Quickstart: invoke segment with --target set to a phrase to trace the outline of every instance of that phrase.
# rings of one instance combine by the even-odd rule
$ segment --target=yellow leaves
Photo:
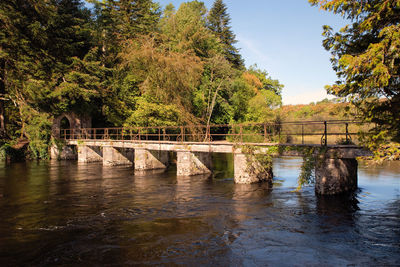
[[[255,76],[255,75],[248,72],[244,72],[242,75],[242,77],[246,82],[248,84],[253,88],[255,94],[256,92],[256,95],[263,86],[262,82],[260,81],[258,77]]]

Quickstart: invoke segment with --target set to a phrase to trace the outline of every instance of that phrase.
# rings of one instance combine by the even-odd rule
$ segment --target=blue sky
[[[238,41],[237,46],[240,50],[245,60],[246,66],[257,64],[259,68],[266,70],[274,79],[278,79],[285,87],[282,94],[284,104],[307,104],[311,102],[321,100],[327,97],[324,86],[333,83],[337,78],[331,67],[330,58],[330,53],[324,50],[322,46],[322,25],[329,25],[338,30],[347,23],[340,17],[311,6],[307,0],[250,0],[246,1],[234,0],[224,0],[231,18],[231,25]],[[177,9],[184,0],[155,0],[164,7],[171,2]],[[203,0],[208,9],[212,7],[213,0]]]

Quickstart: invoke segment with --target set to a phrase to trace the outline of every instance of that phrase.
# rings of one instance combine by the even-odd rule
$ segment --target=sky
[[[282,92],[283,104],[308,104],[312,102],[319,101],[327,97],[324,85],[333,84],[336,80],[336,75],[332,68],[330,60],[331,54],[322,47],[322,25],[330,25],[336,31],[346,25],[346,21],[341,17],[319,9],[310,5],[307,0],[249,0],[245,1],[235,0],[224,0],[230,16],[232,29],[238,41],[236,45],[243,57],[247,66],[255,64],[261,69],[266,70],[273,79],[277,79],[285,86]],[[156,0],[164,7],[171,2],[177,9],[184,0]],[[214,0],[203,0],[207,8],[211,8]]]

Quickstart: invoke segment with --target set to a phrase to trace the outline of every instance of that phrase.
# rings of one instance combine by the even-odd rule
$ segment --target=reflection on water
[[[231,156],[216,154],[214,162],[214,176],[176,177],[174,165],[168,171],[137,173],[126,167],[104,167],[100,164],[79,164],[75,162],[33,162],[0,165],[0,266],[28,265],[94,265],[98,264],[119,265],[216,265],[220,266],[311,265],[394,265],[400,263],[400,163],[396,162],[380,166],[359,165],[359,189],[356,193],[338,197],[316,197],[312,185],[299,192],[293,192],[302,160],[294,158],[274,159],[275,178],[273,188],[270,184],[238,185],[233,184],[233,168]]]

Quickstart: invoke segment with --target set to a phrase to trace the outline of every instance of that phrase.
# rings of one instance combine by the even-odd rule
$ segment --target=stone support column
[[[211,157],[211,153],[201,152],[195,152],[184,151],[180,152],[177,152],[177,176],[190,176],[204,174],[211,173],[212,163]]]
[[[315,192],[320,195],[332,195],[354,191],[357,187],[357,175],[358,163],[356,159],[324,159],[316,163],[315,174]]]
[[[263,166],[263,164],[257,160],[254,155],[239,153],[234,153],[234,182],[238,184],[248,184],[257,183],[265,181],[272,181],[273,175],[272,166]]]
[[[50,149],[50,157],[51,159],[64,160],[76,160],[77,158],[77,153],[75,148],[73,147],[75,146],[64,146],[61,148],[57,147],[56,145],[52,145]]]
[[[168,156],[168,151],[154,151],[143,149],[135,149],[135,153],[134,151],[135,156],[134,160],[135,170],[148,170],[163,169],[167,168],[169,159]]]
[[[102,154],[102,149],[101,147],[91,146],[79,145],[77,146],[78,152],[78,162],[82,162],[86,163],[93,162],[99,162],[103,161]]]
[[[128,165],[133,165],[134,159],[134,149],[118,148],[110,146],[104,146],[103,149],[103,165],[107,166]]]

